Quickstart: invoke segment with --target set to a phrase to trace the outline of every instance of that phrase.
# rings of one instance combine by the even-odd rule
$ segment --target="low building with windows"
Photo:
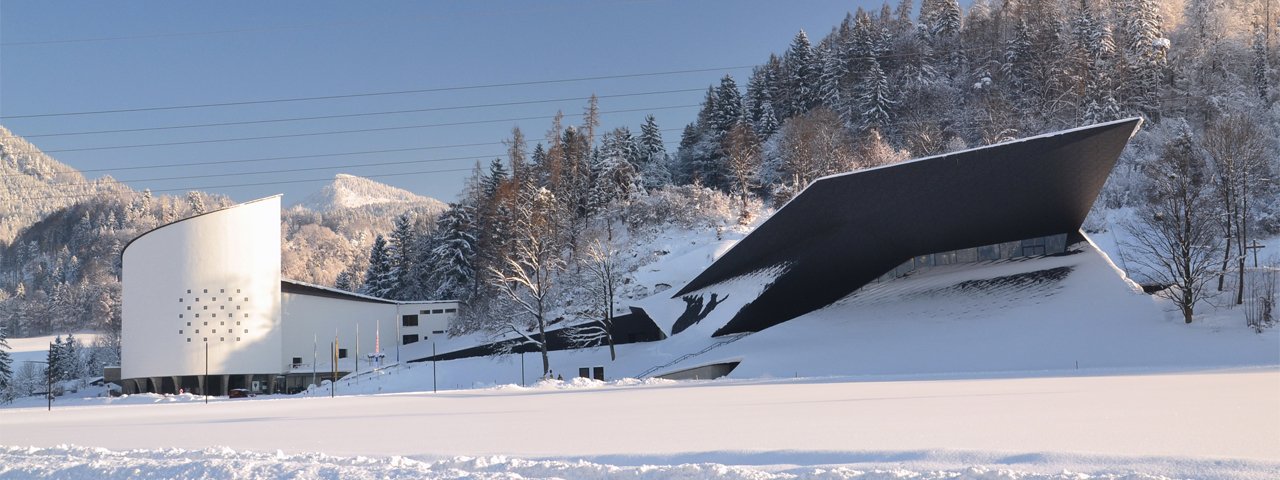
[[[280,199],[278,195],[202,214],[161,226],[134,239],[122,250],[122,344],[121,375],[124,393],[150,392],[175,393],[181,390],[222,394],[237,387],[259,392],[299,391],[309,384],[359,370],[376,368],[397,361],[399,347],[445,334],[459,309],[455,301],[393,301],[280,278]]]

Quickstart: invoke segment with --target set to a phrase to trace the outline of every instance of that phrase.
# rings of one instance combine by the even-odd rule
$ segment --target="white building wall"
[[[388,354],[383,363],[393,361],[396,338],[397,305],[392,303],[379,303],[333,298],[286,292],[282,294],[283,303],[282,314],[284,321],[284,346],[280,361],[285,370],[291,366],[293,357],[300,357],[303,365],[310,366],[313,360],[313,347],[317,353],[317,366],[322,371],[331,368],[329,348],[337,335],[339,347],[348,350],[348,357],[339,361],[339,369],[346,371],[353,367],[356,353],[356,329],[359,324],[359,354],[362,358],[361,371],[368,365],[367,354],[373,352],[377,336],[374,331],[380,330],[382,352]]]
[[[280,371],[282,336],[280,321],[280,196],[274,196],[230,207],[162,226],[135,239],[122,253],[122,378],[196,375],[205,373],[205,347],[207,343],[209,374],[242,374]]]
[[[415,302],[398,304],[398,318],[401,322],[400,337],[402,341],[406,335],[417,335],[417,341],[428,341],[435,337],[444,338],[447,334],[449,326],[456,318],[458,306],[457,302]],[[408,326],[402,325],[405,315],[416,315],[418,326]]]

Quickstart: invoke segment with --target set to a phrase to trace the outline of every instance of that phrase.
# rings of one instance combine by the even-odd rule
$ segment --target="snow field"
[[[1256,368],[1237,371],[1107,376],[852,382],[846,379],[732,380],[638,384],[587,382],[461,391],[312,398],[278,398],[142,405],[63,407],[47,413],[38,408],[0,409],[0,444],[24,448],[3,449],[5,478],[27,478],[34,474],[73,479],[82,468],[86,475],[123,475],[130,460],[159,477],[181,476],[185,468],[212,472],[207,478],[325,477],[328,464],[344,478],[396,476],[395,456],[449,465],[482,478],[504,478],[454,457],[513,457],[497,473],[572,478],[703,478],[722,467],[728,478],[884,478],[904,472],[902,478],[1280,478],[1280,368]],[[259,458],[265,473],[258,477],[232,477],[233,465],[254,463],[241,457]],[[277,449],[297,463],[269,458]],[[310,462],[318,451],[338,459]],[[760,470],[735,476],[743,465]],[[1081,475],[1053,477],[1066,469]],[[687,466],[716,463],[739,467]],[[231,451],[209,450],[210,445],[224,446]],[[62,455],[56,463],[41,455]],[[643,465],[667,465],[645,472]]]

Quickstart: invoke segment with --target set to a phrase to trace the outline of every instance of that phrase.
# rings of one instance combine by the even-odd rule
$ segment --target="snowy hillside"
[[[969,375],[996,372],[1056,372],[1206,368],[1258,365],[1280,365],[1280,330],[1255,334],[1233,315],[1217,316],[1189,326],[1176,319],[1172,306],[1137,290],[1092,244],[1081,244],[1073,255],[938,268],[902,279],[870,285],[834,305],[762,331],[740,337],[709,337],[759,285],[751,279],[742,279],[725,302],[699,324],[662,342],[619,345],[617,361],[609,362],[607,349],[551,352],[552,369],[569,374],[584,366],[605,365],[608,378],[634,377],[643,373],[658,374],[718,362],[741,361],[731,378],[841,376]],[[440,363],[439,383],[450,388],[520,382],[519,359],[473,358]],[[639,302],[660,324],[685,306],[666,291]],[[694,241],[682,253],[669,255],[681,267],[713,260],[707,248],[724,247],[728,242],[699,245]],[[406,348],[405,358],[415,358],[427,345]],[[529,361],[526,378],[537,377],[537,368]],[[425,381],[405,378],[403,389]]]
[[[445,207],[444,203],[433,198],[420,196],[408,191],[377,182],[369,179],[347,174],[337,174],[333,181],[327,184],[318,191],[302,200],[298,205],[317,212],[329,212],[340,209],[355,208],[371,205],[385,204],[428,205],[440,211]]]
[[[126,187],[107,178],[89,181],[78,171],[43,153],[39,148],[0,126],[0,243],[11,241],[20,230],[34,223],[53,211],[92,197],[96,194],[131,191]]]

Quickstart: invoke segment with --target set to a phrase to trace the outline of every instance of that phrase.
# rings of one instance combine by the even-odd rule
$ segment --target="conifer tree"
[[[489,172],[484,178],[483,183],[483,189],[484,193],[487,198],[492,198],[504,182],[508,180],[510,176],[502,160],[496,158],[490,161]]]
[[[392,266],[388,251],[387,242],[381,234],[375,238],[374,244],[370,251],[369,264],[364,283],[361,289],[361,293],[382,298],[386,297],[392,287]]]
[[[1266,31],[1261,20],[1255,16],[1252,25],[1253,32],[1251,46],[1253,57],[1253,62],[1252,81],[1259,97],[1263,102],[1267,101],[1269,92],[1268,71],[1268,60]]]
[[[648,115],[641,129],[639,140],[639,146],[642,161],[639,170],[644,182],[645,188],[650,190],[660,188],[671,183],[671,175],[668,167],[669,162],[663,141],[661,131],[653,115]]]
[[[886,74],[881,69],[878,62],[873,59],[868,64],[868,68],[857,92],[857,101],[861,107],[862,129],[878,129],[882,131],[890,124],[891,116],[891,110],[896,102],[892,97],[893,93]]]
[[[1140,113],[1158,122],[1160,111],[1160,100],[1159,89],[1166,62],[1166,53],[1171,44],[1163,35],[1161,17],[1158,6],[1154,0],[1118,0],[1118,35],[1122,49],[1126,75],[1125,86],[1125,107],[1131,111]]]
[[[475,274],[476,238],[474,232],[474,225],[470,209],[463,205],[451,204],[449,209],[444,212],[437,221],[437,240],[434,248],[429,257],[430,273],[434,290],[431,294],[434,299],[454,299],[466,302],[474,290]]]
[[[54,381],[61,381],[65,375],[65,350],[62,338],[59,334],[50,346],[47,354],[46,363],[46,375]]]
[[[339,290],[348,291],[353,291],[353,285],[350,272],[347,269],[338,274],[335,280],[334,288]]]
[[[783,59],[786,77],[785,82],[787,95],[786,109],[782,115],[787,118],[806,112],[819,103],[819,80],[820,66],[816,64],[815,55],[807,35],[804,30],[800,30],[796,35]]]
[[[417,243],[417,235],[413,228],[413,220],[407,212],[396,217],[390,241],[387,246],[387,255],[391,269],[389,273],[390,284],[386,286],[387,290],[386,297],[399,300],[407,300],[418,295],[417,282],[412,273],[418,256],[414,250]]]
[[[7,335],[5,325],[0,322],[0,403],[11,401],[14,396],[12,358],[8,350],[12,349],[7,342]]]

